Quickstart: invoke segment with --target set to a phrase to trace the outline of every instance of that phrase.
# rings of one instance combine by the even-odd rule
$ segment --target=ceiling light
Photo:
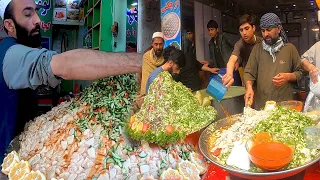
[[[278,6],[275,7],[278,8]]]
[[[305,20],[308,18],[304,17],[304,21]]]
[[[319,31],[319,28],[313,28],[312,31],[317,32]]]
[[[297,7],[295,6],[297,5],[293,4],[294,7]]]
[[[135,2],[131,4],[133,6],[137,6],[138,4],[139,3]]]

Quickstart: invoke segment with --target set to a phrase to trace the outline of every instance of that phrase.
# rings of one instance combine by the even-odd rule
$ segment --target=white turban
[[[160,38],[164,39],[164,34],[161,32],[157,32],[153,33],[152,39],[156,38]],[[0,1],[1,1],[2,0],[0,0]]]
[[[3,21],[4,17],[5,10],[7,6],[11,1],[12,0],[0,0],[0,15]]]

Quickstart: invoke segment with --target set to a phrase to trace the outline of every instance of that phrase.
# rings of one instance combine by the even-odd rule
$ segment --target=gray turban
[[[264,15],[261,18],[260,23],[260,27],[263,28],[274,28],[278,26],[279,24],[281,27],[280,36],[281,36],[284,43],[285,44],[289,43],[288,42],[288,39],[284,30],[281,24],[280,18],[275,14],[273,13],[268,13]]]

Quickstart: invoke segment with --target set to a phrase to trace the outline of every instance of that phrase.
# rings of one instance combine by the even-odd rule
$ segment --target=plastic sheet
[[[320,97],[320,77],[318,73],[314,78],[314,79],[318,78],[317,79],[318,82],[314,84],[313,82],[313,78],[310,82],[310,90],[315,96]]]
[[[315,85],[311,80],[310,83],[310,91],[305,103],[304,112],[308,112],[320,109],[320,77],[318,74],[318,81]]]

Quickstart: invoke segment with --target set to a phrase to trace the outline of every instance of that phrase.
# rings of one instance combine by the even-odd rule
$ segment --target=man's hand
[[[311,80],[315,85],[318,81],[319,71],[316,67],[314,68],[311,70],[310,69],[309,75],[311,79]]]
[[[224,85],[228,88],[234,83],[234,81],[233,74],[226,74],[222,77],[222,81]]]
[[[218,74],[218,71],[221,69],[217,68],[210,68],[210,72],[214,74]]]
[[[247,87],[245,97],[245,106],[249,105],[250,106],[251,106],[254,99],[254,92],[252,87],[250,86],[251,87]]]
[[[273,82],[275,86],[279,87],[283,85],[289,81],[289,77],[288,73],[280,73],[274,77],[273,78]]]
[[[209,66],[209,62],[204,60],[201,62],[204,66],[208,66],[207,67]]]

